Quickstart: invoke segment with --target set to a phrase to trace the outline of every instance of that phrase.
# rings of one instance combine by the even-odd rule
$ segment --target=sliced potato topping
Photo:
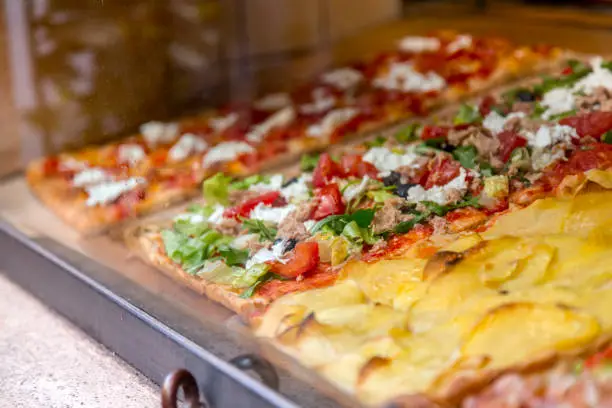
[[[303,363],[314,368],[342,388],[367,403],[378,404],[403,395],[426,395],[433,398],[451,398],[505,370],[520,369],[545,361],[558,353],[575,354],[612,331],[612,253],[607,226],[612,225],[612,192],[593,192],[570,199],[543,199],[526,208],[500,217],[489,231],[455,236],[446,242],[440,240],[423,243],[436,249],[425,257],[423,251],[410,251],[401,258],[368,263],[354,260],[346,265],[336,286],[287,296],[272,304],[258,328],[258,334],[272,339],[286,347]]]

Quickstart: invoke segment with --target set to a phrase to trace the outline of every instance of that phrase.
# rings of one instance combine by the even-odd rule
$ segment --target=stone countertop
[[[160,407],[159,388],[141,375],[137,371],[23,290],[0,273],[0,396],[0,407],[38,407],[59,408],[76,407],[99,408],[116,407],[127,408]]]

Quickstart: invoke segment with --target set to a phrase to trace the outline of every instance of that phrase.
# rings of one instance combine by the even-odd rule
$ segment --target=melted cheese
[[[443,89],[446,85],[445,80],[433,71],[423,74],[414,70],[413,65],[407,62],[393,62],[385,74],[374,79],[373,84],[376,87],[391,90],[396,90],[404,92],[409,92],[413,91],[424,92],[435,91]]]
[[[146,158],[146,154],[142,146],[135,144],[126,144],[118,146],[118,158],[119,162],[129,164],[130,166],[134,166]]]
[[[208,144],[204,140],[197,136],[189,133],[183,135],[168,152],[168,157],[170,161],[176,162],[184,160],[192,154],[196,153],[200,153],[206,150]]]
[[[130,191],[139,186],[146,184],[146,180],[142,178],[130,178],[125,180],[112,181],[85,187],[85,189],[89,197],[86,202],[87,206],[105,205],[113,202],[123,194]]]
[[[358,71],[352,68],[341,68],[325,73],[320,77],[323,83],[331,85],[341,90],[347,90],[355,86],[363,80],[363,75]]]
[[[412,187],[408,190],[408,194],[407,201],[415,203],[423,201],[429,201],[434,202],[440,205],[446,205],[454,202],[457,200],[452,198],[451,193],[459,192],[462,197],[464,195],[468,188],[467,180],[466,179],[467,173],[462,167],[458,176],[445,185],[441,186],[435,186],[426,190],[421,186],[419,185]]]
[[[272,129],[285,127],[295,120],[296,115],[293,107],[287,107],[275,113],[263,122],[255,126],[246,134],[246,138],[249,142],[256,143],[261,142]]]
[[[331,134],[336,128],[349,121],[358,114],[358,110],[354,108],[344,108],[340,109],[337,109],[330,112],[317,124],[312,125],[308,127],[306,132],[308,136],[317,138],[330,136]]]
[[[82,171],[78,173],[73,177],[72,182],[73,186],[78,187],[82,187],[90,185],[97,184],[111,180],[112,178],[107,172],[102,169],[98,168],[89,168]]]
[[[399,49],[406,52],[416,53],[433,52],[439,50],[441,45],[439,39],[430,37],[411,36],[407,36],[400,40],[399,45]]]
[[[164,144],[169,143],[177,137],[179,133],[179,125],[176,123],[166,123],[153,121],[141,125],[140,132],[142,135],[148,146],[154,147],[158,144]]]
[[[243,142],[237,142],[234,141],[228,142],[221,143],[211,148],[206,154],[203,159],[203,164],[205,167],[217,162],[221,162],[233,160],[242,154],[251,153],[255,152],[254,148],[248,144]]]
[[[414,167],[418,166],[419,156],[411,150],[408,150],[402,153],[397,153],[385,147],[374,147],[367,151],[363,156],[363,160],[372,164],[383,174],[387,174],[392,171],[404,166]]]

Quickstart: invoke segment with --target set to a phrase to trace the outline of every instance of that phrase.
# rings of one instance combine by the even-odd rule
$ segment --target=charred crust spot
[[[430,258],[424,268],[424,278],[427,280],[433,279],[450,271],[450,269],[464,258],[464,253],[445,251],[439,251]]]
[[[362,384],[372,372],[377,370],[390,364],[392,360],[382,357],[376,356],[373,357],[364,364],[359,371],[357,381],[358,385]]]

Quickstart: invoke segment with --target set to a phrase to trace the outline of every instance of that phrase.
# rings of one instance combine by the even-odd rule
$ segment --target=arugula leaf
[[[187,237],[180,233],[173,230],[166,229],[161,231],[161,235],[166,253],[173,261],[178,262],[180,261],[181,248],[183,247],[187,240]]]
[[[208,205],[204,206],[199,204],[193,204],[188,207],[186,211],[192,213],[199,214],[206,218],[207,218],[215,211],[215,207],[212,205]]]
[[[442,150],[443,145],[447,142],[445,138],[432,138],[434,139],[429,139],[424,141],[423,144],[428,147],[440,150]]]
[[[174,230],[186,236],[198,236],[202,234],[209,229],[208,225],[205,223],[192,224],[188,219],[177,219],[174,223]]]
[[[260,237],[260,241],[267,240],[273,242],[277,234],[277,229],[273,227],[267,225],[261,220],[242,218],[243,225],[247,230],[250,233],[258,234]]]
[[[344,228],[341,235],[345,237],[350,241],[356,244],[360,245],[364,243],[371,245],[378,241],[374,236],[372,232],[369,228],[365,228],[359,227],[356,221],[350,221]]]
[[[379,147],[384,145],[387,139],[381,136],[377,136],[374,140],[368,141],[365,142],[365,146],[369,148],[375,147]]]
[[[467,104],[462,104],[459,109],[457,114],[453,120],[454,125],[468,124],[476,122],[482,119],[480,114],[478,108]]]
[[[602,62],[601,67],[606,69],[610,71],[612,71],[612,61],[608,61],[606,62]]]
[[[415,212],[413,214],[413,218],[407,221],[402,222],[395,226],[394,231],[399,234],[407,233],[418,224],[424,221],[430,214]]]
[[[420,128],[420,124],[416,123],[413,123],[399,130],[394,136],[397,141],[401,143],[407,143],[412,142],[418,139],[418,135],[417,133]]]
[[[244,265],[248,259],[249,255],[249,250],[241,250],[228,246],[224,246],[219,248],[219,252],[220,256],[224,259],[226,264],[229,266]]]
[[[308,155],[310,154],[305,154],[301,156],[300,162],[300,166],[301,170],[306,172],[311,171],[313,171],[316,167],[318,163],[319,159],[319,155],[318,154]]]
[[[540,84],[535,85],[533,89],[536,94],[541,96],[553,89],[561,87],[569,87],[573,85],[591,72],[591,68],[588,66],[576,60],[571,60],[567,63],[572,69],[572,73],[561,77],[543,76]]]
[[[468,146],[462,146],[458,147],[454,150],[452,154],[455,159],[460,162],[461,165],[466,168],[473,169],[477,166],[478,162],[478,152],[475,146],[470,145]]]
[[[247,190],[251,186],[258,183],[265,183],[269,182],[270,178],[271,177],[267,176],[256,174],[258,175],[253,175],[248,177],[244,179],[233,182],[229,185],[229,190]]]
[[[207,179],[203,183],[203,195],[208,204],[213,204],[218,203],[224,205],[228,205],[228,194],[231,178],[226,176],[221,173],[218,173],[213,176]]]
[[[325,227],[325,228],[329,229],[335,234],[340,236],[346,225],[353,221],[355,221],[358,226],[362,228],[368,228],[374,217],[375,213],[375,209],[360,209],[351,214],[334,215],[326,217],[313,226],[311,233],[313,234]]]
[[[612,131],[606,131],[601,137],[601,141],[608,144],[612,144]]]

